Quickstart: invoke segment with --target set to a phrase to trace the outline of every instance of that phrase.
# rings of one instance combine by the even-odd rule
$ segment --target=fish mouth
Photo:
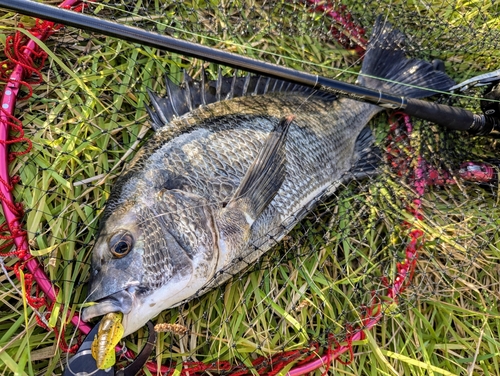
[[[94,305],[87,307],[82,311],[81,318],[83,321],[87,322],[95,317],[102,316],[109,313],[116,312],[120,312],[125,315],[129,313],[132,309],[133,303],[133,294],[126,289],[124,289],[96,301]]]

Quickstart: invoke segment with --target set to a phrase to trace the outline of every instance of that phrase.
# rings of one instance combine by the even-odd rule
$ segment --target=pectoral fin
[[[286,176],[285,165],[286,160],[285,155],[285,143],[289,127],[295,116],[290,115],[281,119],[268,136],[261,150],[245,175],[236,191],[227,206],[228,207],[244,209],[251,218],[255,220],[273,199],[280,188]]]
[[[220,236],[220,246],[227,251],[227,254],[231,254],[241,247],[247,244],[251,226],[256,219],[272,201],[280,188],[286,176],[285,158],[285,143],[289,127],[295,117],[290,115],[281,119],[265,140],[264,145],[242,180],[239,186],[225,208],[221,210],[218,220],[218,225]]]

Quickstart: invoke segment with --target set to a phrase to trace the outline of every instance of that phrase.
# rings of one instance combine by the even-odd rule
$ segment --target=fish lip
[[[96,317],[104,315],[109,313],[116,312],[120,312],[126,315],[132,310],[134,298],[132,292],[128,291],[128,289],[124,289],[114,293],[96,301],[94,305],[84,308],[81,314],[81,319],[86,322]]]

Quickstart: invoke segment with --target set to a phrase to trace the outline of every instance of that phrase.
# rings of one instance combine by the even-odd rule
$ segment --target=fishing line
[[[0,0],[0,6],[25,14],[72,26],[141,44],[180,53],[189,56],[246,70],[252,72],[318,89],[330,93],[372,103],[382,102],[383,107],[395,110],[400,109],[413,116],[428,120],[451,129],[466,131],[476,134],[488,134],[493,131],[500,129],[500,119],[481,115],[477,115],[467,110],[387,93],[383,93],[362,87],[268,63],[194,43],[154,33],[90,16],[69,11],[28,0],[18,0],[14,3],[10,0]]]
[[[223,44],[228,50],[231,47],[239,47],[246,50],[262,53],[280,58],[289,61],[297,62],[306,65],[339,72],[339,74],[344,73],[348,73],[354,76],[358,74],[356,71],[350,71],[346,69],[337,68],[332,66],[324,65],[301,59],[295,58],[277,53],[256,48],[250,45],[246,45],[206,35],[188,31],[184,29],[181,29],[171,25],[164,24],[159,21],[149,18],[139,16],[137,19],[130,20],[129,18],[125,17],[121,19],[115,19],[118,23],[130,21],[141,21],[151,22],[157,25],[173,30],[187,34],[192,36],[209,40],[218,44]],[[118,9],[109,4],[99,3],[100,6],[107,9],[114,10]],[[122,13],[126,13],[130,15],[137,16],[133,13],[125,10],[120,10]],[[84,1],[91,6],[92,2]]]
[[[93,372],[89,373],[85,372],[85,375],[80,372],[74,372],[71,368],[71,364],[70,359],[74,362],[73,358],[77,358],[77,357],[89,355],[91,354],[90,350],[86,350],[88,351],[78,353],[74,355],[70,358],[70,352],[65,352],[66,361],[66,365],[65,369],[67,369],[70,373],[70,374],[75,376],[90,376],[100,371],[96,368]],[[88,301],[88,295],[82,303],[78,310],[77,316],[78,320],[75,327],[79,327],[81,320],[81,312],[83,308]],[[77,335],[78,331],[74,330],[70,338],[69,343],[70,348]]]
[[[0,267],[4,275],[12,287],[16,292],[19,296],[24,296],[22,292],[19,289],[11,278],[10,279],[9,273],[5,266],[4,259],[4,257],[0,256]],[[36,314],[43,324],[49,327],[49,325],[44,315],[36,309],[33,309],[33,312]]]
[[[357,280],[356,279],[355,281],[353,276],[351,281],[350,277],[351,279],[351,275],[344,275],[342,274],[340,275],[345,277],[348,282],[349,283],[353,284],[355,286],[359,287],[359,284]],[[390,211],[382,212],[383,214],[385,213],[386,218],[392,216],[399,218],[396,213],[397,213],[396,209],[393,210],[391,209],[388,210]],[[264,307],[269,310],[274,309],[268,305],[265,300],[261,300],[263,301],[259,301],[259,305],[261,308],[263,304],[266,304]],[[355,307],[356,302],[364,302],[363,300],[357,299],[354,298],[352,302],[351,308],[354,310],[356,310],[356,305]],[[375,294],[377,294],[377,296],[384,296],[384,293],[382,292],[382,288],[379,287],[376,291]],[[163,357],[163,361],[166,362],[168,362],[175,356],[171,355],[169,356]],[[289,252],[284,252],[284,254],[281,258],[282,260],[287,257],[292,257],[287,255],[294,251],[287,251]],[[191,350],[188,351],[190,351],[188,356],[191,356],[191,354],[195,354],[193,355],[196,356],[196,350],[189,349]],[[267,298],[271,298],[271,296],[269,294],[272,292],[270,291],[264,291],[266,292],[265,297]],[[448,218],[454,218],[452,217],[445,217],[444,214],[442,214],[443,216],[442,220],[445,221],[450,219]],[[180,311],[179,316],[186,315],[187,318],[187,315],[186,311],[182,312],[183,311]],[[242,356],[237,359],[241,359],[242,358],[248,361],[251,358]],[[297,269],[302,268],[306,269],[307,270],[303,264],[303,263],[297,267]],[[379,251],[383,252],[386,250],[377,247],[376,245],[375,249],[379,250]],[[212,358],[210,359],[216,359],[216,357],[218,353],[214,354],[211,354]],[[401,236],[396,233],[395,238],[397,239],[401,239]],[[366,243],[366,240],[363,240],[362,238],[358,240],[361,243]],[[390,247],[391,247],[393,243],[389,242],[388,241],[388,245],[385,246]],[[380,265],[374,262],[374,267],[380,267]],[[266,274],[270,274],[272,271],[271,267],[270,269],[269,267],[269,273],[263,273]],[[389,254],[397,260],[396,255],[392,254],[393,255]],[[341,324],[339,324],[342,319],[340,319],[340,321],[335,323],[334,325]],[[169,351],[168,347],[165,347],[164,351]],[[311,283],[311,288],[314,288],[314,283]],[[230,314],[235,311],[229,311],[229,309],[228,308],[228,313]],[[338,262],[335,260],[331,260],[333,261],[327,260],[330,262]],[[305,251],[301,250],[302,254],[306,254]],[[337,196],[336,196],[331,199],[336,199],[339,197]],[[340,238],[339,242],[342,243],[342,238]],[[427,217],[426,216],[426,221],[429,220],[431,220]],[[354,320],[351,322],[355,323],[358,321]],[[370,200],[366,199],[368,205],[369,202],[369,201]],[[309,236],[313,236],[313,234],[309,233]],[[450,255],[449,259],[451,260],[453,259]],[[95,121],[95,119],[90,119],[91,121]],[[328,363],[328,361],[324,361],[323,363]],[[332,223],[332,226],[336,225],[334,224],[336,223]],[[369,232],[369,228],[365,231]],[[462,263],[461,265],[460,263],[460,267],[463,267]],[[175,338],[171,341],[175,342]],[[190,348],[188,347],[186,347],[186,350]],[[334,241],[338,239],[336,237]],[[369,257],[371,257],[371,255],[366,256]],[[272,262],[275,259],[271,259]],[[328,233],[325,233],[325,237],[327,234]],[[222,293],[222,291],[218,291],[221,293]],[[196,309],[196,307],[192,307],[195,309]],[[186,322],[189,318],[189,316],[187,320],[186,318]],[[432,223],[436,223],[434,222],[429,222]],[[77,125],[78,127],[81,125]],[[397,195],[394,197],[398,197]],[[401,210],[401,206],[399,209]],[[332,220],[333,222],[333,218],[332,216]],[[359,226],[359,222],[355,222],[358,223]],[[305,226],[301,228],[305,228]],[[323,314],[322,312],[319,314]],[[315,356],[319,356],[321,355],[317,355]],[[333,209],[329,209],[332,210],[333,212]],[[343,256],[346,257],[347,259],[347,256]],[[313,247],[312,244],[311,247]],[[445,271],[442,272],[445,273]],[[176,312],[175,309],[174,312]],[[264,344],[264,342],[261,343]],[[128,74],[130,73],[125,73]],[[306,237],[308,236],[307,234]],[[361,285],[363,284],[362,282]],[[169,337],[164,337],[167,338]],[[231,338],[233,337],[228,337]],[[316,337],[311,337],[314,338]],[[198,342],[199,343],[202,341]],[[186,368],[187,370],[187,365]]]

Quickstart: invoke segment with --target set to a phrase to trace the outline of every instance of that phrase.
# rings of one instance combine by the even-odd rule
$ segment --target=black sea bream
[[[98,303],[83,310],[84,321],[111,312],[123,312],[124,336],[135,331],[160,312],[197,296],[219,285],[255,261],[288,233],[314,206],[318,199],[333,193],[339,185],[353,178],[361,179],[376,172],[377,153],[373,146],[373,138],[367,124],[382,107],[317,92],[309,88],[263,77],[220,78],[213,82],[196,82],[187,76],[181,87],[168,82],[168,99],[151,94],[153,108],[150,112],[156,133],[140,150],[113,188],[102,219],[99,236],[93,249],[91,279],[88,300]],[[407,58],[403,51],[404,36],[379,18],[374,28],[358,81],[361,85],[414,98],[427,96],[433,93],[422,88],[445,90],[454,85],[450,78],[427,62]]]

